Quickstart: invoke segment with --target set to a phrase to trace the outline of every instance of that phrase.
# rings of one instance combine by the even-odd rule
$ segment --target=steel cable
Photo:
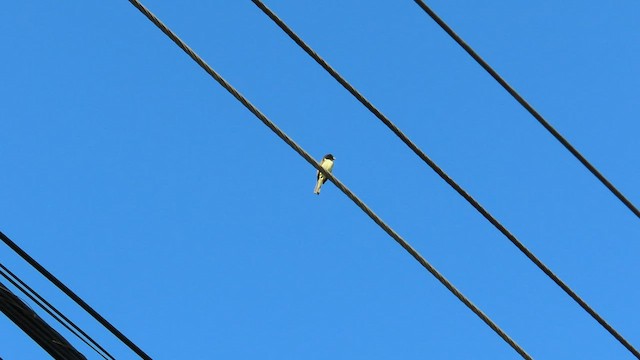
[[[629,200],[593,165],[565,138],[531,105],[511,86],[481,57],[450,27],[422,0],[414,0],[415,3],[423,10],[458,44],[481,66],[519,103],[582,164],[604,185],[630,210],[640,219],[640,210]],[[635,351],[636,356],[640,355]]]
[[[303,149],[281,130],[258,109],[225,80],[199,56],[183,41],[137,0],[128,0],[132,4],[211,76],[240,102],[266,126],[310,164],[324,175],[390,236],[399,244],[440,282],[462,302],[479,317],[520,355],[526,359],[532,359],[530,355],[512,339],[485,314],[459,291],[412,247],[359,199],[355,194],[330,173],[325,170]]]

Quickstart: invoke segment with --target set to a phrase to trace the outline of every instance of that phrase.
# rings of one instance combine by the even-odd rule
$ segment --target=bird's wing
[[[317,181],[320,178],[321,174],[321,172],[319,171],[317,171]],[[320,164],[321,168],[324,164],[325,162],[325,159],[323,158]],[[323,180],[326,181],[326,178]]]

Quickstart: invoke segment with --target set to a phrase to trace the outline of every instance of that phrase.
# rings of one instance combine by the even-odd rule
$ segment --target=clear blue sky
[[[5,2],[0,18],[3,36],[0,96],[0,228],[155,359],[515,359],[519,356],[328,182],[319,197],[312,194],[316,171],[279,140],[125,0],[68,2]],[[634,345],[640,347],[640,264],[640,222],[411,1],[317,1],[301,0],[265,2],[315,49]],[[299,48],[249,1],[147,1],[146,5],[297,142],[318,158],[330,151],[338,158],[333,172],[530,353],[538,359],[629,359],[633,357]],[[433,1],[427,2],[634,203],[640,205],[639,132],[640,3],[636,1]],[[2,245],[0,260],[44,295],[121,360],[135,355]],[[0,317],[0,357],[7,360],[45,357],[45,353],[5,317]],[[97,357],[78,340],[61,330],[89,359]]]

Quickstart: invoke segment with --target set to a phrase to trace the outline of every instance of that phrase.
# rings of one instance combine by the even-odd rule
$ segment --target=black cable
[[[431,9],[421,0],[414,0],[417,5],[422,9],[481,66],[517,101],[550,133],[577,159],[629,209],[640,219],[640,211],[608,180],[567,140],[531,105],[512,87],[480,56],[458,35]],[[636,351],[636,356],[640,356]]]
[[[640,354],[612,327],[579,296],[555,274],[496,219],[459,185],[450,177],[394,124],[361,94],[298,36],[274,13],[259,0],[251,0],[257,6],[309,55],[380,120],[397,136],[419,157],[446,182],[464,198],[479,212],[504,235],[526,256],[541,270],[561,288],[602,326],[635,355],[640,358]]]
[[[479,317],[505,341],[525,359],[533,359],[527,353],[486,315],[457,289],[398,234],[385,223],[354,194],[335,177],[324,169],[303,149],[281,130],[258,109],[225,80],[185,43],[144,6],[136,0],[128,0],[143,14],[224,88],[239,101],[266,126],[310,164],[330,180],[350,199],[390,236],[399,244],[452,293]]]
[[[2,264],[0,264],[0,274],[13,285],[57,321],[102,357],[101,358],[115,360],[115,358],[87,334],[34,290],[17,276]]]
[[[15,252],[40,273],[62,291],[106,328],[121,341],[142,358],[146,360],[151,360],[151,358],[116,328],[65,285],[16,244],[9,238],[5,234],[0,231],[0,239]]]
[[[46,312],[63,326],[96,352],[105,359],[107,359],[100,351],[91,344],[86,341],[83,337],[60,318],[42,303],[37,299],[23,287],[21,285],[27,286],[23,282],[7,269],[7,268],[0,264],[0,275],[10,282],[14,286]],[[29,288],[31,292],[34,290]],[[56,312],[58,311],[54,308],[53,308]],[[48,306],[52,306],[49,303]],[[35,293],[38,297],[37,293]]]
[[[0,310],[4,314],[56,360],[86,360],[85,356],[79,352],[61,335],[41,318],[26,304],[1,283],[0,284]]]

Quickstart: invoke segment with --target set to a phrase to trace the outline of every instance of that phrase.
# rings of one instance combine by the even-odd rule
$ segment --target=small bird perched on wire
[[[328,154],[323,157],[320,166],[328,172],[332,171],[334,164],[334,158],[332,154]],[[328,179],[319,171],[317,173],[317,183],[314,192],[316,195],[320,195],[320,190],[322,186]]]

